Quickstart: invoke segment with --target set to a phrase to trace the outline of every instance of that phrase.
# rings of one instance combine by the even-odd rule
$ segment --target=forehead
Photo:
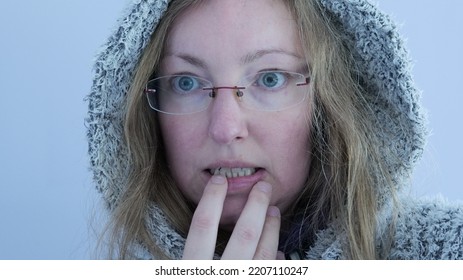
[[[166,47],[166,55],[186,54],[202,58],[207,57],[212,60],[226,62],[221,60],[242,60],[246,57],[261,50],[279,50],[283,53],[290,53],[297,56],[301,54],[300,42],[294,18],[282,1],[276,0],[208,0],[185,11],[174,21],[169,34]]]

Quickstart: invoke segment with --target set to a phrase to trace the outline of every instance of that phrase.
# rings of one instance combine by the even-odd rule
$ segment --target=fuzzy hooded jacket
[[[375,109],[375,119],[382,120],[377,125],[377,132],[383,142],[382,155],[395,182],[404,190],[408,182],[412,169],[421,156],[427,134],[425,115],[419,101],[419,93],[412,80],[410,59],[393,22],[373,5],[365,0],[319,0],[326,13],[344,32],[344,41],[356,59],[357,67],[365,83],[366,98]],[[139,58],[157,24],[168,6],[168,0],[133,0],[119,21],[118,26],[109,38],[96,59],[93,84],[88,98],[89,106],[88,115],[86,119],[90,161],[96,187],[103,197],[109,209],[113,209],[124,189],[123,183],[129,172],[127,149],[123,140],[123,121],[127,92]],[[401,207],[395,228],[395,237],[390,251],[385,257],[391,259],[463,259],[463,208],[440,199],[418,200],[400,194]],[[153,237],[167,255],[175,259],[181,258],[185,240],[169,224],[160,209],[154,204],[147,209],[146,223]],[[317,238],[303,257],[310,259],[345,259],[342,248],[346,239],[344,232],[337,232],[333,227],[329,226],[317,234]],[[381,239],[391,218],[391,197],[387,190],[378,185],[378,203],[381,207],[377,219],[377,244],[381,247]],[[141,245],[135,248],[135,255],[140,258],[154,258]]]

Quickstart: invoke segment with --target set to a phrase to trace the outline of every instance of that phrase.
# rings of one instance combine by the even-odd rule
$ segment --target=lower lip
[[[265,171],[264,169],[258,169],[254,174],[247,176],[237,177],[231,178],[227,178],[228,184],[228,188],[227,193],[231,194],[233,193],[240,192],[246,190],[250,190],[257,182],[262,181],[263,177],[264,177]],[[207,173],[209,177],[208,180],[212,176],[208,171]]]

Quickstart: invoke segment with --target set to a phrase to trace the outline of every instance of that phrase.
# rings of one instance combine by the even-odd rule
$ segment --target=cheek
[[[204,136],[204,132],[200,125],[205,121],[188,116],[189,117],[178,116],[171,116],[162,114],[159,118],[159,122],[164,145],[166,148],[166,152],[168,156],[179,157],[186,151],[195,150],[200,144],[202,140],[200,138]],[[173,158],[168,161],[173,161]]]
[[[185,137],[185,132],[188,127],[183,127],[182,124],[176,121],[173,121],[168,118],[160,118],[160,122],[161,132],[162,136],[168,163],[169,165],[173,163],[178,162],[177,158],[184,154],[182,147],[184,147]]]
[[[280,206],[280,210],[285,211],[297,197],[304,185],[309,174],[311,145],[310,140],[310,125],[303,113],[295,117],[281,118],[274,121],[272,132],[267,134],[266,139],[266,150],[267,154],[271,155],[271,171],[274,181],[274,191],[272,198],[274,205]]]
[[[275,150],[280,151],[275,155],[279,157],[274,159],[274,160],[278,166],[280,176],[285,179],[288,187],[291,186],[298,187],[303,180],[304,182],[307,175],[308,165],[310,161],[310,152],[309,129],[307,124],[303,121],[286,125],[277,132],[282,135],[283,135],[278,142],[274,144]]]
[[[261,128],[262,133],[261,136],[271,154],[274,154],[289,164],[287,166],[288,170],[293,167],[290,163],[299,162],[303,159],[308,159],[310,148],[310,124],[303,110],[299,112],[290,112],[289,114],[276,116],[273,120],[267,121],[265,127]]]
[[[194,166],[194,154],[203,142],[201,138],[205,134],[201,132],[199,127],[194,125],[202,122],[196,121],[187,121],[180,118],[174,118],[167,116],[160,117],[161,134],[163,135],[163,141],[166,155],[167,163],[172,174],[179,186],[191,179],[192,173],[192,166]]]

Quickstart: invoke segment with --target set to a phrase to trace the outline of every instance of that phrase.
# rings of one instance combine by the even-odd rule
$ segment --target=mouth
[[[227,178],[234,178],[250,176],[256,173],[260,168],[233,168],[223,167],[219,167],[217,168],[213,168],[208,170],[211,175],[219,175],[223,176]]]

